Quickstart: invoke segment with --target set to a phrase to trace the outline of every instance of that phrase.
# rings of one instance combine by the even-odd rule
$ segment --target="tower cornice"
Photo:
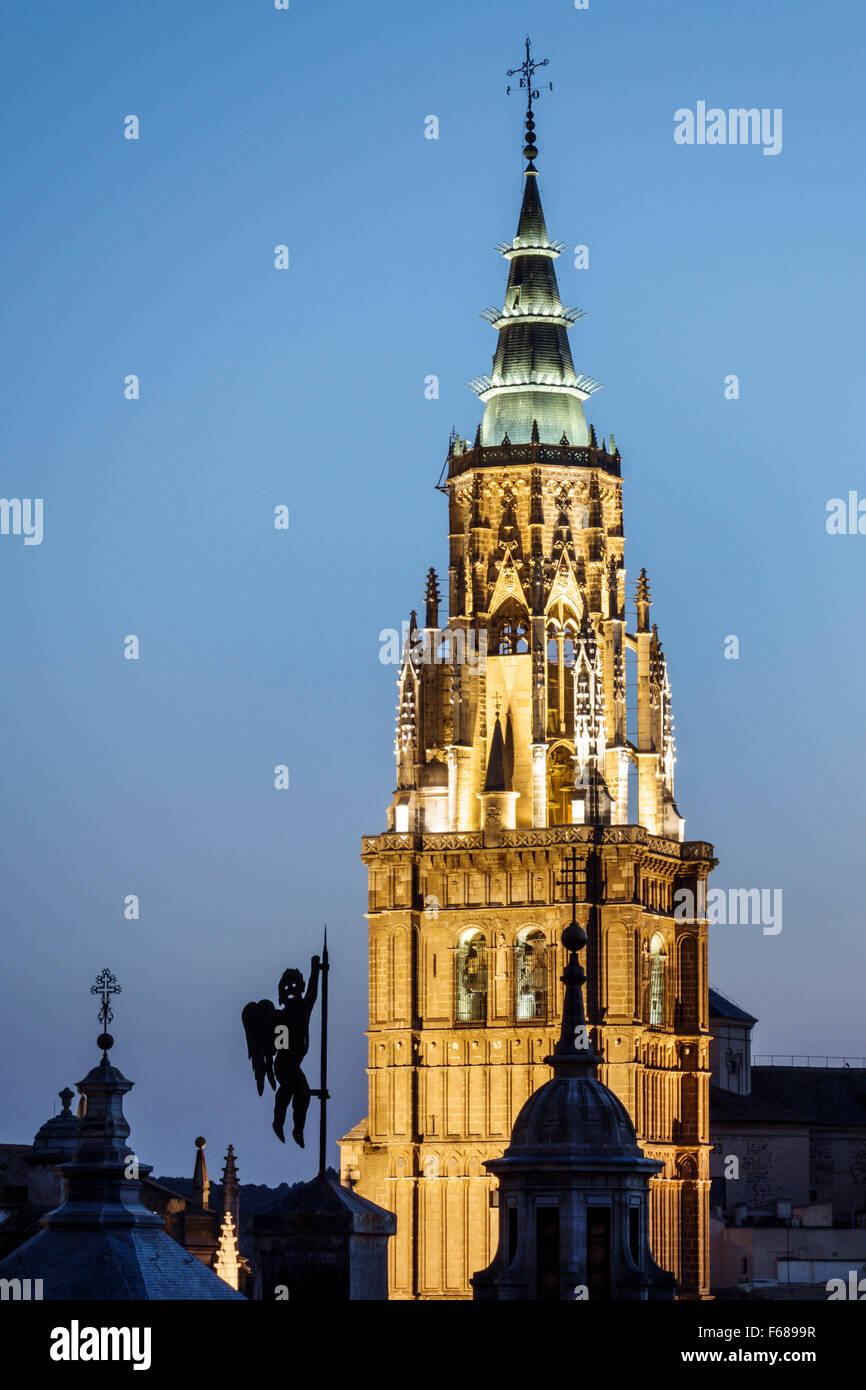
[[[602,846],[639,846],[650,853],[681,862],[716,863],[713,844],[701,841],[679,841],[669,837],[656,835],[640,825],[609,826],[573,825],[503,829],[500,850],[519,849],[549,849],[576,844],[596,843]],[[362,857],[388,852],[461,852],[484,849],[483,832],[472,831],[432,833],[392,832],[362,837]]]
[[[553,465],[584,469],[599,469],[617,478],[621,477],[621,456],[619,452],[609,453],[597,447],[565,444],[528,443],[524,444],[476,445],[460,451],[454,446],[448,456],[448,479],[453,479],[473,469],[499,467],[510,464],[531,465]]]

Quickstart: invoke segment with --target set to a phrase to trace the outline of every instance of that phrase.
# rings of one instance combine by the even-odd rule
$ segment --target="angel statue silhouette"
[[[311,1095],[320,1096],[321,1092],[311,1090],[301,1066],[309,1047],[309,1020],[317,998],[320,972],[323,968],[319,956],[312,956],[309,982],[305,992],[303,975],[298,969],[286,969],[279,982],[278,993],[279,1008],[267,999],[248,1003],[242,1010],[242,1021],[259,1096],[263,1094],[265,1077],[275,1091],[273,1129],[280,1141],[285,1142],[284,1125],[289,1105],[292,1105],[293,1137],[300,1147],[304,1147],[304,1126]]]

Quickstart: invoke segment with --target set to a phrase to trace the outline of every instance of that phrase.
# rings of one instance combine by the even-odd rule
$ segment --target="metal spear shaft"
[[[320,1123],[319,1146],[319,1176],[324,1176],[326,1169],[327,1127],[326,1107],[328,1097],[327,1086],[327,1043],[328,1021],[328,984],[329,966],[327,944],[327,930],[325,927],[323,949],[321,963],[322,985],[321,1036],[320,1067]]]

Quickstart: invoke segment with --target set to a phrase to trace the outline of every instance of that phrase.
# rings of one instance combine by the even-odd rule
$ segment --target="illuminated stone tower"
[[[391,1246],[390,1296],[402,1299],[471,1298],[470,1277],[488,1265],[497,1246],[496,1182],[482,1166],[503,1153],[518,1111],[547,1079],[561,1011],[566,858],[577,848],[578,917],[589,933],[586,1011],[601,1079],[627,1107],[644,1153],[664,1166],[651,1185],[651,1240],[656,1261],[677,1276],[681,1298],[708,1294],[708,1002],[706,921],[674,914],[678,902],[695,903],[714,861],[710,844],[687,840],[674,796],[674,741],[669,678],[643,569],[637,582],[631,623],[627,618],[620,452],[586,425],[582,406],[599,383],[575,372],[567,331],[579,314],[561,305],[554,264],[563,247],[548,237],[538,189],[531,61],[528,46],[521,85],[529,87],[523,196],[516,237],[498,248],[509,266],[505,304],[485,314],[499,334],[492,372],[472,383],[485,409],[473,442],[454,438],[448,454],[449,544],[448,617],[440,626],[438,579],[429,570],[424,627],[412,620],[399,677],[396,749],[397,783],[385,833],[364,838],[362,856],[369,869],[370,978],[369,1116],[342,1140],[343,1179],[398,1216]],[[597,847],[599,912],[590,921],[586,873]]]

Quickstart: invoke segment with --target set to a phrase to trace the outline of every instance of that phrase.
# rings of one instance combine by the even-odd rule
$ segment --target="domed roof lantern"
[[[493,1263],[472,1278],[474,1297],[479,1300],[576,1301],[673,1299],[675,1278],[657,1265],[648,1246],[649,1182],[664,1166],[644,1156],[637,1143],[634,1126],[624,1104],[596,1075],[602,1059],[593,1048],[581,993],[586,976],[578,957],[591,933],[597,938],[600,921],[601,871],[597,826],[585,860],[587,929],[577,920],[578,851],[573,845],[563,882],[571,894],[571,919],[560,936],[568,957],[562,977],[565,989],[560,1036],[552,1055],[544,1060],[553,1067],[553,1077],[529,1097],[515,1120],[509,1145],[500,1159],[486,1162],[485,1167],[499,1179],[500,1244]]]

